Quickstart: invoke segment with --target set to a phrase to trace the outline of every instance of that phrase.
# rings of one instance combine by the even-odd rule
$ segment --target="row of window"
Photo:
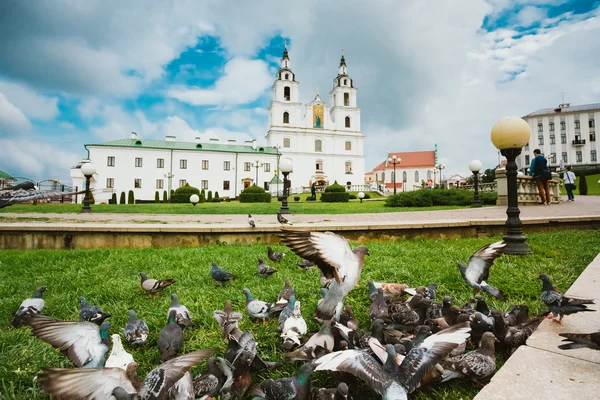
[[[318,139],[314,141],[314,151],[317,152],[322,152],[323,145],[322,144],[322,140]],[[291,148],[291,139],[289,138],[284,138],[283,141],[283,147],[286,148]],[[352,142],[346,140],[345,145],[345,150],[347,151],[351,151],[352,149]]]
[[[567,137],[565,133],[561,134],[561,144],[566,144],[567,142]],[[596,140],[596,136],[595,131],[594,133],[590,133],[589,138],[590,142],[595,142]],[[543,135],[538,135],[538,142],[539,146],[544,144],[544,139]],[[555,135],[552,134],[549,136],[550,140],[550,144],[553,145],[555,144]],[[576,141],[580,141],[581,140],[581,136],[579,135],[575,135],[575,139]],[[529,143],[525,146],[528,147]]]
[[[286,101],[290,101],[291,99],[291,89],[289,86],[285,86],[284,89],[284,100]],[[350,95],[347,91],[345,94],[344,92],[344,106],[350,106]],[[347,81],[348,80],[344,79],[344,85],[347,85]],[[288,74],[286,74],[284,79],[288,79]]]
[[[283,115],[283,122],[284,124],[288,124],[290,123],[289,118],[289,114],[288,112],[284,112]],[[351,121],[349,116],[346,116],[345,119],[345,126],[346,128],[350,128],[351,126]]]
[[[595,121],[592,117],[588,122],[588,127],[591,128],[595,128]],[[554,122],[549,122],[549,131],[554,131],[555,129]],[[574,121],[575,129],[580,129],[580,123],[579,119]],[[561,130],[566,130],[566,125],[565,121],[560,121]],[[538,123],[538,132],[543,132],[543,125],[542,123]]]
[[[107,166],[111,167],[115,166],[115,156],[108,156],[107,161]],[[231,165],[230,161],[223,161],[223,170],[227,171],[231,171]],[[143,167],[143,158],[135,158],[135,167]],[[202,170],[209,170],[209,160],[202,160]],[[157,161],[157,168],[164,168],[164,159],[159,158]],[[264,172],[270,172],[270,163],[262,163],[261,165],[263,166]],[[180,162],[180,169],[187,169],[187,160],[183,159]],[[251,171],[252,163],[246,162],[244,165],[244,171]]]
[[[418,171],[415,171],[414,176],[414,181],[419,183],[420,179],[419,181],[420,176]],[[407,182],[407,176],[408,176],[406,171],[402,171],[402,180],[403,182]],[[427,180],[431,180],[431,171],[427,170]],[[381,180],[385,181],[385,172],[381,172]],[[393,170],[391,173],[391,181],[394,181],[395,176]],[[378,173],[376,173],[375,179],[378,180]]]
[[[164,189],[164,179],[156,179],[156,189]],[[114,178],[107,178],[106,183],[106,188],[114,188]],[[134,188],[142,188],[142,179],[136,178],[134,181]],[[201,180],[201,189],[208,189],[208,180]],[[230,181],[223,181],[223,190],[230,190]],[[187,180],[179,180],[179,187],[183,187],[187,184]]]
[[[590,162],[597,162],[597,150],[590,150]],[[576,151],[576,158],[575,162],[579,163],[583,163],[583,156],[582,151]],[[551,153],[548,159],[551,164],[556,164],[556,153]],[[568,163],[568,152],[562,152],[562,160],[565,164]],[[528,165],[530,164],[530,156],[526,154],[525,159],[525,164]]]

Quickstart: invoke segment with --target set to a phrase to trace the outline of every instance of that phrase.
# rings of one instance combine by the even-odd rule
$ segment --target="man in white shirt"
[[[571,166],[567,166],[563,178],[568,197],[568,201],[574,201],[573,189],[574,190],[575,189],[575,185],[574,183],[576,179],[576,178],[575,174],[571,171]]]

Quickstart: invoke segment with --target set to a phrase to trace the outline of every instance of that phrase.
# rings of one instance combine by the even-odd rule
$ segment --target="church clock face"
[[[323,128],[324,121],[323,119],[324,113],[324,109],[323,105],[320,105],[316,104],[318,105],[313,105],[313,127],[316,128]]]

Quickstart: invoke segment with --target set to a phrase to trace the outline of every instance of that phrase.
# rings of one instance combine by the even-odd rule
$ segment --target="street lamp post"
[[[364,191],[363,193],[362,191],[358,193],[358,198],[360,199],[360,203],[362,203],[365,196]]]
[[[290,211],[288,207],[288,203],[287,199],[290,185],[288,179],[287,180],[289,173],[293,172],[293,164],[292,160],[288,158],[283,158],[280,162],[279,166],[284,178],[284,183],[282,200],[282,204],[280,210],[280,214],[290,214]]]
[[[394,194],[396,194],[396,165],[400,163],[401,162],[401,158],[399,158],[395,155],[394,155],[390,158],[388,158],[388,162],[392,164],[393,166],[393,180],[394,190]]]
[[[80,212],[83,213],[91,213],[90,200],[90,178],[94,175],[96,171],[96,167],[90,162],[85,162],[81,167],[81,171],[83,175],[84,175],[86,179],[86,183],[85,194],[83,202],[83,206]]]
[[[190,201],[193,205],[194,206],[198,203],[200,199],[198,195],[196,194],[192,194],[190,197]]]
[[[517,189],[517,169],[516,158],[530,138],[530,129],[528,124],[522,119],[518,117],[505,117],[498,121],[492,128],[490,136],[495,147],[499,149],[501,153],[507,160],[506,168],[508,200],[506,227],[506,234],[502,237],[506,244],[503,250],[504,253],[514,255],[526,255],[532,252],[526,241],[522,231],[522,223],[519,217],[520,211],[518,206]]]
[[[257,182],[258,184],[258,169],[264,165],[264,164],[259,162],[259,160],[255,160],[257,161],[252,165],[252,167],[256,168],[256,178],[255,183],[258,187]]]
[[[473,174],[474,178],[474,195],[473,199],[472,208],[480,208],[481,206],[478,189],[478,178],[479,172],[482,167],[482,163],[478,160],[472,160],[469,164],[469,168]]]
[[[439,170],[439,175],[440,189],[442,189],[442,170],[445,169],[445,165],[440,163],[435,166],[436,169]]]

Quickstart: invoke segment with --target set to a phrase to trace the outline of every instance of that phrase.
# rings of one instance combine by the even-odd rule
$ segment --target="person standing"
[[[538,148],[533,151],[534,157],[530,165],[529,172],[533,177],[533,179],[538,189],[542,204],[550,205],[551,201],[551,194],[549,185],[549,181],[551,177],[551,174],[547,167],[547,161]]]
[[[571,166],[567,166],[566,171],[563,178],[568,197],[568,201],[574,201],[574,197],[573,190],[575,189],[575,185],[574,183],[576,179],[576,178],[575,174],[571,171]]]
[[[316,182],[313,182],[311,186],[311,196],[313,200],[316,200]]]

